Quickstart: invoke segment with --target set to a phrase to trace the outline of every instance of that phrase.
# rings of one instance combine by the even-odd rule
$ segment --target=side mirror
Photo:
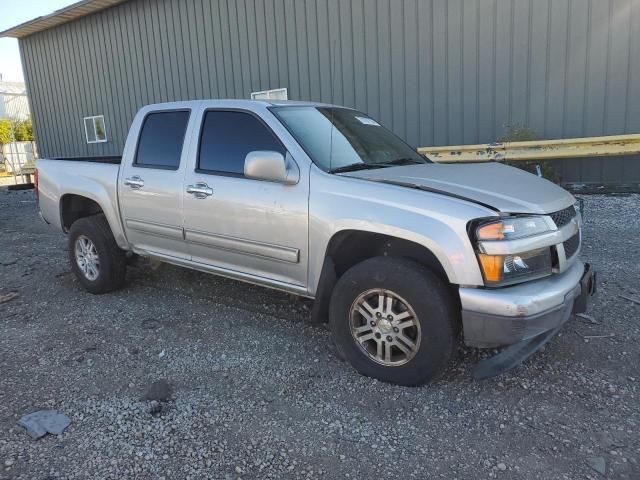
[[[244,165],[244,177],[249,178],[277,182],[290,185],[298,183],[299,179],[299,168],[287,152],[286,159],[281,153],[274,151],[254,151],[247,154]]]

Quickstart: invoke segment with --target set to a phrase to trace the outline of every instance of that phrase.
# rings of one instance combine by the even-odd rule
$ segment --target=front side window
[[[271,110],[292,134],[316,164],[327,171],[335,171],[364,168],[379,168],[389,166],[408,164],[422,164],[430,162],[390,131],[366,115],[350,109],[335,107],[288,106],[286,107],[272,107]]]
[[[270,130],[257,118],[253,115],[245,112],[212,110],[205,113],[201,135],[197,166],[198,170],[240,176],[244,175],[244,162],[248,153],[261,150],[276,151],[285,154],[283,146]]]
[[[168,169],[178,169],[182,152],[185,135],[190,113],[189,111],[167,111],[151,113],[146,116],[140,134],[134,165],[144,167]]]

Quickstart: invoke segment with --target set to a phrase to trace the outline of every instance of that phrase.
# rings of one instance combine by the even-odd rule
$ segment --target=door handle
[[[134,176],[129,178],[125,178],[124,183],[126,185],[132,188],[133,189],[139,189],[143,187],[144,186],[144,182],[141,177],[140,177],[136,175]]]
[[[186,191],[188,193],[192,194],[196,198],[203,199],[209,196],[213,195],[213,190],[205,183],[197,183],[194,185],[188,185]]]

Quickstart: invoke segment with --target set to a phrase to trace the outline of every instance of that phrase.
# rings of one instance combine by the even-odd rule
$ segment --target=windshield
[[[430,162],[390,131],[380,125],[374,120],[359,112],[345,108],[302,106],[287,106],[285,107],[272,107],[272,111],[292,134],[316,164],[326,170],[333,172],[372,168],[380,168],[388,166]]]

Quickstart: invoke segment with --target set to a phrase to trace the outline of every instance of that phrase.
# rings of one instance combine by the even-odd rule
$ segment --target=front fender
[[[312,294],[316,291],[326,251],[332,237],[345,230],[354,230],[382,234],[407,240],[423,246],[432,252],[442,266],[450,283],[471,286],[482,286],[483,281],[473,247],[467,233],[467,224],[472,219],[496,215],[494,211],[470,202],[433,193],[402,187],[316,172],[310,198],[310,233],[309,289]]]

